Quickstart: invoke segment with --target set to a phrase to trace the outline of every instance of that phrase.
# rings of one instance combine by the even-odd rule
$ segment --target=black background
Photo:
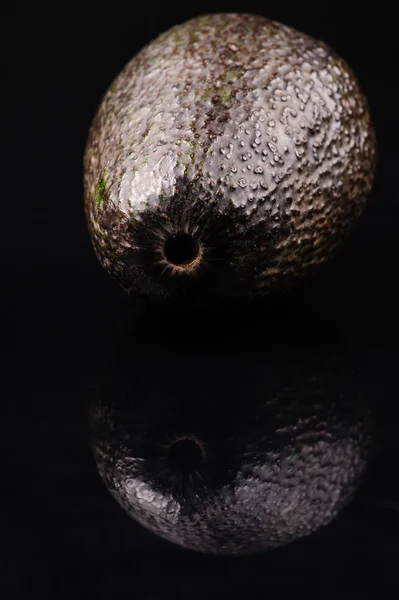
[[[73,9],[68,5],[8,9],[2,18],[2,100],[1,137],[3,154],[1,179],[3,222],[1,265],[5,304],[3,330],[11,367],[6,369],[3,388],[10,378],[10,392],[4,393],[0,443],[1,565],[0,589],[8,599],[27,588],[43,597],[108,598],[130,596],[139,599],[302,594],[326,598],[393,596],[398,594],[399,533],[397,368],[398,348],[399,197],[397,185],[399,158],[399,116],[398,39],[394,15],[387,2],[357,5],[340,0],[314,3],[238,2],[130,3],[128,8],[117,2]],[[174,24],[201,13],[233,10],[260,13],[328,41],[351,65],[368,97],[377,132],[379,157],[376,181],[368,206],[339,257],[312,281],[272,310],[253,311],[252,324],[288,344],[311,347],[314,343],[348,349],[362,356],[364,375],[357,380],[374,395],[378,446],[362,489],[346,513],[319,536],[262,556],[242,559],[218,559],[184,551],[156,538],[129,519],[109,496],[97,474],[90,450],[87,420],[88,404],[101,371],[114,357],[125,354],[134,357],[166,337],[183,352],[186,339],[176,339],[174,328],[158,319],[152,322],[101,269],[91,247],[82,208],[82,157],[89,123],[104,92],[124,64],[146,43]],[[219,331],[214,326],[203,351],[212,356]],[[240,328],[240,314],[225,315],[228,331]],[[195,344],[195,322],[187,337]],[[11,341],[5,334],[11,321]]]

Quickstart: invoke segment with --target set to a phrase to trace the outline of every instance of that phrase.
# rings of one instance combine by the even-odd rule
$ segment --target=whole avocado
[[[213,14],[195,18],[160,35],[127,64],[105,95],[90,130],[85,157],[85,207],[90,232],[100,263],[127,291],[155,298],[250,296],[285,289],[315,270],[332,256],[361,211],[372,184],[375,164],[375,138],[366,100],[350,68],[331,48],[314,38],[263,17],[247,14]]]

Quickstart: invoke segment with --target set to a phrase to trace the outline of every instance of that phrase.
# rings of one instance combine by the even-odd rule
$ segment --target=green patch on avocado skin
[[[102,177],[95,187],[96,200],[98,205],[101,205],[104,199],[104,192],[106,184],[106,178]]]
[[[222,88],[220,88],[215,90],[215,96],[223,103],[231,102],[233,98],[232,93]]]
[[[153,122],[147,126],[147,127],[144,133],[143,134],[142,139],[145,140],[148,136],[151,130],[155,123]]]
[[[173,38],[176,44],[179,44],[184,41],[183,37],[176,31],[174,34]]]

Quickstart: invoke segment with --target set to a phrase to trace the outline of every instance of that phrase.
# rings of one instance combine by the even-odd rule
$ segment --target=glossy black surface
[[[248,310],[245,318],[264,323],[255,339],[246,335],[247,323],[239,335],[235,325],[237,316],[220,308],[208,330],[194,319],[195,326],[175,327],[188,319],[176,306],[174,315],[166,318],[158,311],[149,324],[97,264],[87,233],[82,200],[82,158],[86,133],[94,110],[112,77],[143,43],[175,22],[208,10],[239,10],[241,6],[223,3],[178,7],[157,3],[126,15],[114,6],[85,15],[70,8],[14,8],[4,12],[3,93],[2,131],[3,141],[1,268],[6,307],[2,314],[6,357],[0,420],[1,507],[0,592],[8,599],[28,590],[44,597],[109,598],[129,596],[146,600],[175,598],[242,597],[263,594],[340,598],[394,597],[398,590],[397,565],[399,547],[398,432],[398,333],[399,209],[397,188],[399,83],[394,71],[398,52],[396,25],[388,2],[352,14],[349,3],[337,0],[322,13],[319,3],[303,3],[293,6],[250,2],[244,9],[259,12],[330,41],[356,71],[369,100],[377,131],[379,155],[376,183],[369,205],[340,256],[315,279],[289,298],[259,310]],[[317,357],[321,345],[355,356],[358,386],[375,401],[376,447],[365,480],[354,501],[334,524],[311,538],[261,556],[239,559],[217,559],[182,550],[152,535],[125,515],[107,492],[96,471],[89,444],[88,407],[101,374],[110,359],[141,354],[141,344],[159,346],[159,334],[164,341],[184,345],[186,338],[200,340],[207,354],[215,353],[215,340],[241,341],[242,349],[268,347],[269,343],[312,348]],[[5,336],[10,323],[13,337]],[[178,359],[172,376],[179,372]]]

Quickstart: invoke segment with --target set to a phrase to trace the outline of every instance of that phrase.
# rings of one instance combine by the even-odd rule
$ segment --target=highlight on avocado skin
[[[306,34],[260,16],[245,14],[213,14],[198,17],[170,29],[140,51],[123,69],[105,95],[91,126],[85,155],[85,207],[90,234],[100,263],[127,291],[156,298],[205,297],[250,297],[286,289],[313,273],[334,255],[362,210],[372,185],[375,163],[375,138],[367,102],[350,67],[326,44]]]

